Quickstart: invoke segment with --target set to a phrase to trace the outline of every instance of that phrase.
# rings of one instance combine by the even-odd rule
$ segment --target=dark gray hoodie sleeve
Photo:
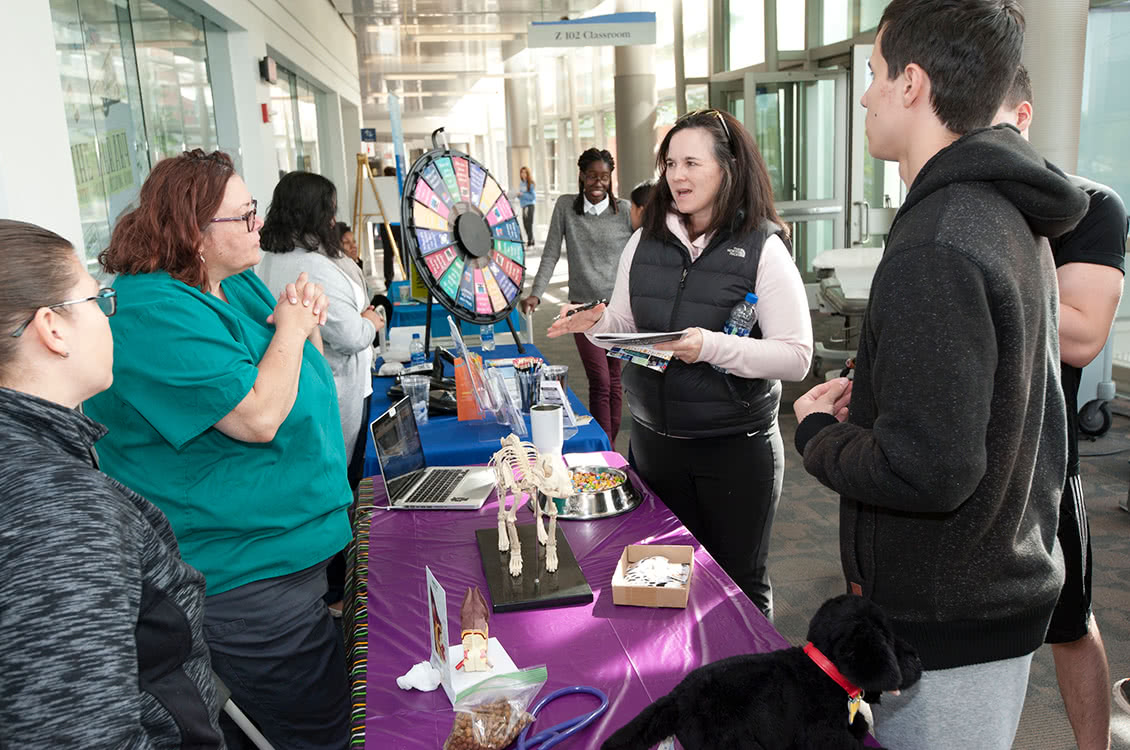
[[[848,497],[886,508],[916,512],[947,512],[961,505],[975,490],[987,470],[986,437],[997,357],[997,345],[984,274],[974,262],[959,251],[943,246],[909,248],[882,263],[873,283],[868,334],[876,347],[870,377],[871,393],[853,392],[852,399],[873,399],[877,417],[872,425],[837,423],[820,429],[804,446],[804,467],[825,485]]]
[[[0,529],[22,529],[20,535],[0,533],[0,629],[6,636],[0,648],[0,745],[7,750],[54,748],[148,748],[153,746],[142,727],[137,655],[134,634],[141,591],[139,525],[121,501],[103,495],[111,490],[89,482],[75,483],[72,477],[58,477],[53,489],[82,497],[81,502],[53,503],[11,503],[0,506]],[[2,522],[6,513],[22,513],[19,524]],[[13,494],[0,487],[0,498]]]

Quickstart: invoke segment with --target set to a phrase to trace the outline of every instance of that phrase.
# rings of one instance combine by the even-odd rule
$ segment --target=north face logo
[[[746,258],[746,253],[744,248],[738,247],[732,247],[727,250],[729,255],[739,258]]]

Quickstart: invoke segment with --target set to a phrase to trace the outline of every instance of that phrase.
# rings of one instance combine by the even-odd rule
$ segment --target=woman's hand
[[[361,317],[369,321],[379,330],[385,327],[384,313],[383,309],[378,309],[373,306],[369,306],[368,308],[360,313]]]
[[[701,353],[703,340],[701,328],[688,328],[679,339],[670,342],[655,344],[654,349],[672,352],[673,357],[687,363],[696,363]]]
[[[329,302],[321,286],[309,280],[306,272],[301,272],[294,284],[288,284],[278,300],[274,312],[268,317],[267,322],[275,324],[276,330],[292,328],[301,332],[304,338],[309,336],[316,326],[324,324],[327,317]]]
[[[562,305],[558,315],[546,333],[549,338],[555,338],[571,333],[583,333],[593,326],[603,315],[606,305],[602,303],[592,308],[568,316],[567,312],[583,305],[570,304]]]

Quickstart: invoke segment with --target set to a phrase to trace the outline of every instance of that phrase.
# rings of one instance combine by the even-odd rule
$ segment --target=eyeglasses
[[[116,291],[112,288],[101,288],[96,295],[89,296],[84,298],[66,301],[44,306],[50,309],[53,309],[95,301],[102,312],[108,317],[113,316],[117,310]],[[38,310],[10,335],[13,338],[21,336],[28,326],[34,320]]]
[[[729,147],[733,152],[733,140],[725,118],[721,111],[713,108],[701,109],[689,112],[676,120],[676,127],[681,123],[696,117],[711,115],[716,117],[720,123],[725,133]]]
[[[240,216],[221,218],[215,218],[211,219],[211,223],[241,221],[245,222],[249,233],[255,230],[255,222],[257,210],[257,201],[253,199],[251,202],[251,209],[246,213]]]

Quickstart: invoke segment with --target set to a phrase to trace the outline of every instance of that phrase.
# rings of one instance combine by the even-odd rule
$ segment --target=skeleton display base
[[[535,525],[530,523],[517,526],[524,563],[522,574],[513,578],[509,572],[510,553],[498,551],[498,527],[476,529],[476,537],[489,589],[493,613],[585,604],[593,601],[592,591],[587,583],[565,536],[559,531],[557,536],[558,570],[554,573],[547,573],[545,565],[546,548],[537,542]]]

